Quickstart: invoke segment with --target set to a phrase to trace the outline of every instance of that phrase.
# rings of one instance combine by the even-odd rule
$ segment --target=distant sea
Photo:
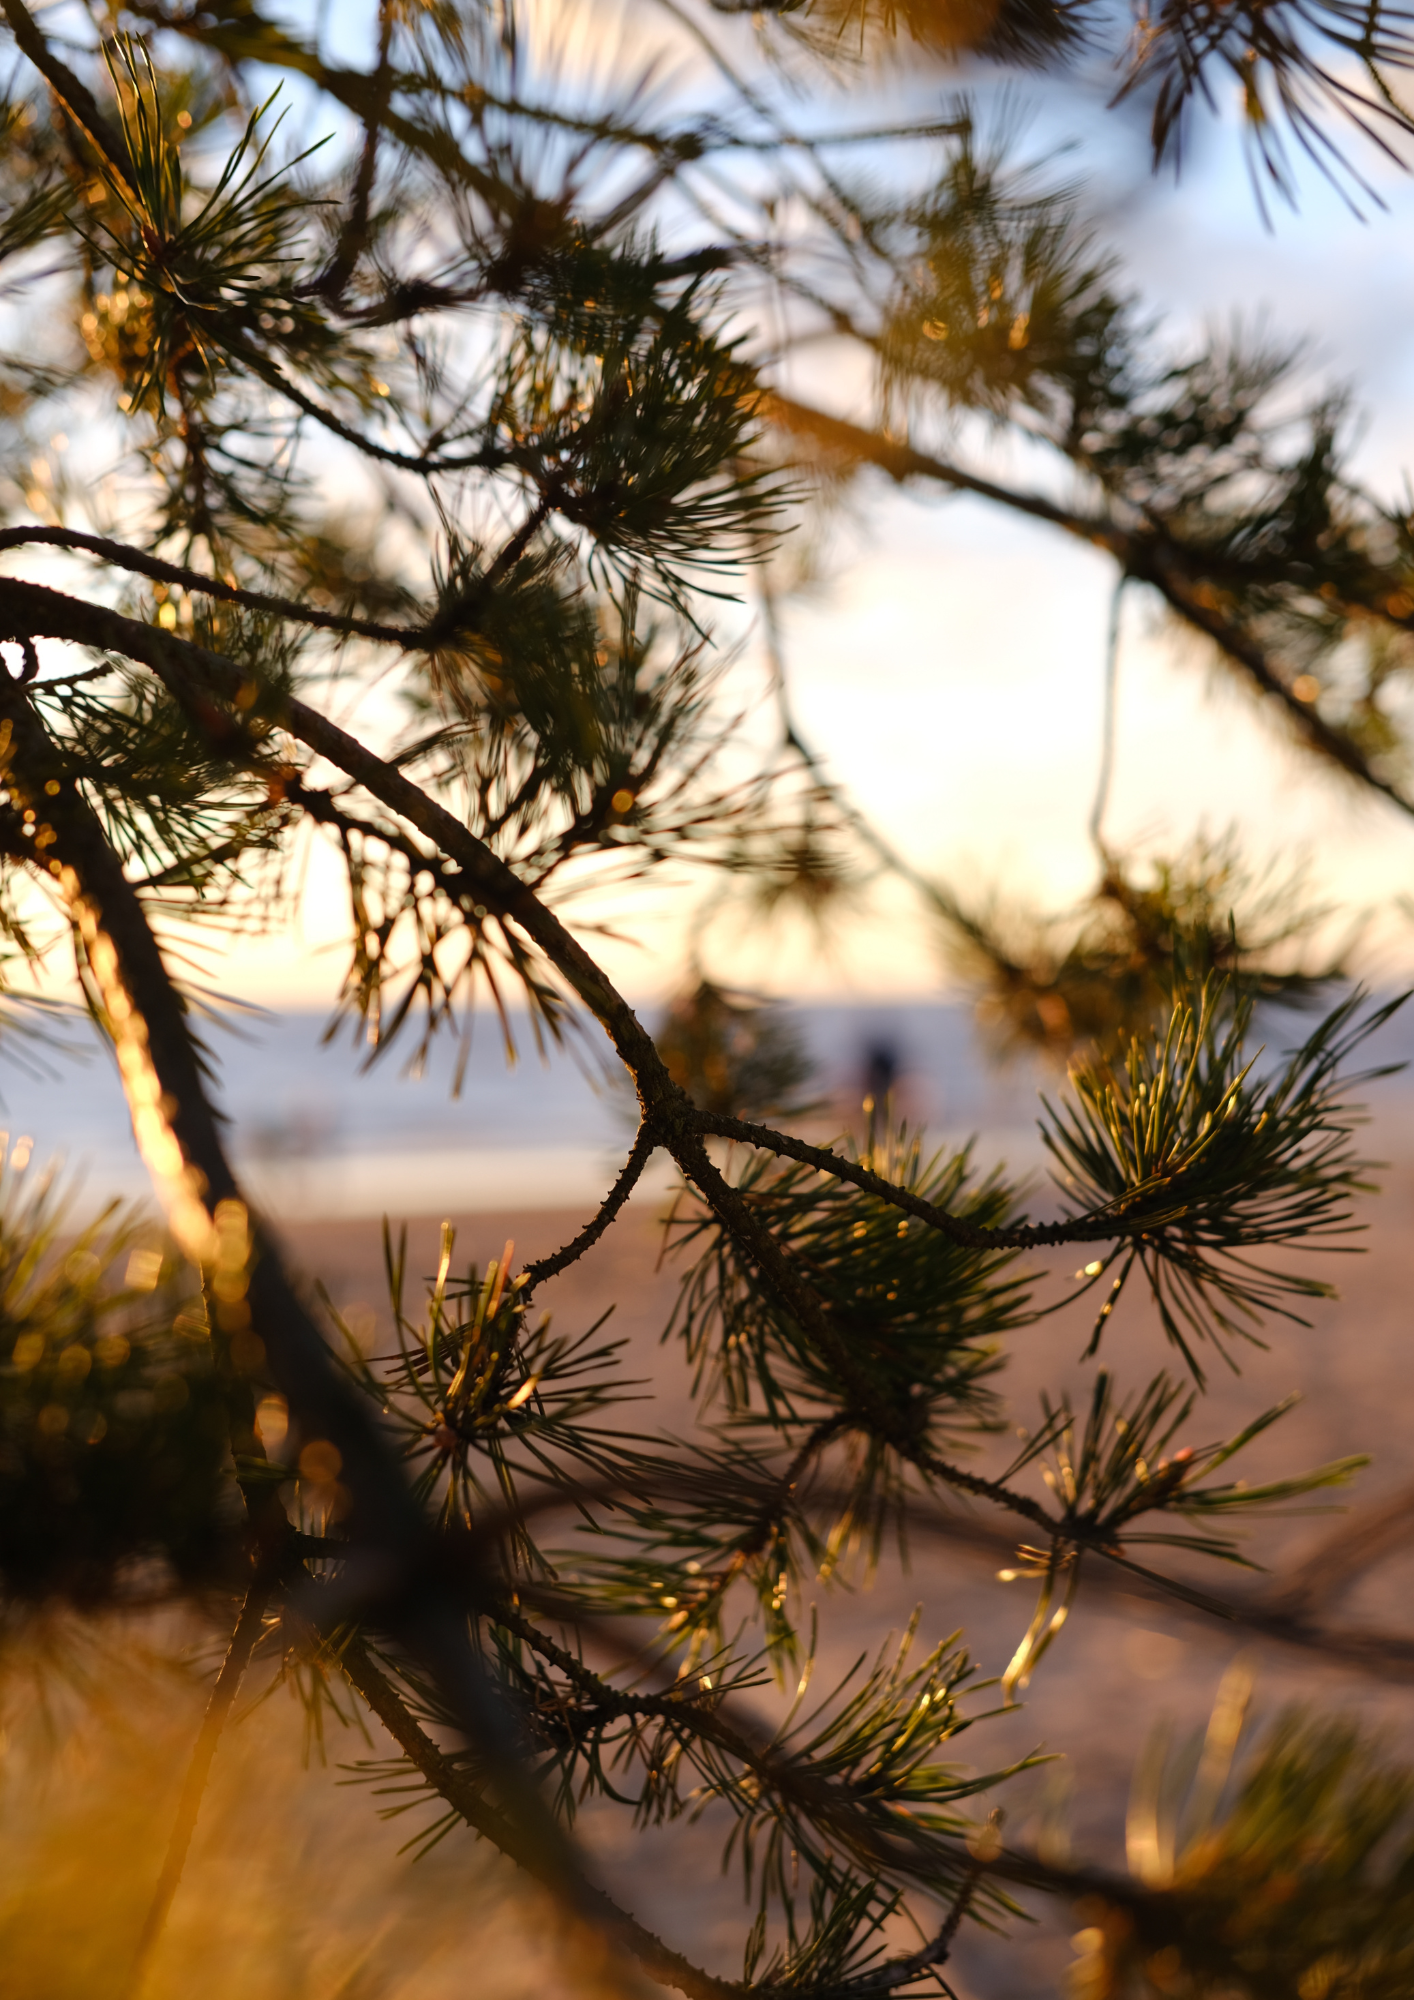
[[[347,1038],[325,1043],[323,1014],[291,1012],[240,1017],[236,1031],[217,1025],[204,1031],[234,1156],[256,1199],[276,1217],[297,1220],[593,1205],[607,1189],[632,1139],[634,1105],[598,1032],[541,1058],[525,1021],[515,1023],[520,1058],[508,1065],[498,1021],[478,1014],[460,1094],[452,1094],[457,1051],[449,1039],[435,1044],[423,1075],[406,1073],[412,1046],[396,1043],[373,1063]],[[814,1096],[827,1102],[836,1125],[854,1124],[871,1077],[893,1068],[897,1108],[933,1142],[954,1144],[976,1134],[979,1164],[1005,1163],[1015,1172],[1036,1173],[1044,1164],[1035,1124],[1040,1089],[1054,1094],[1065,1082],[1054,1070],[1023,1061],[999,1067],[984,1054],[967,1007],[915,1001],[814,1003],[786,1009],[815,1065]],[[44,1076],[26,1073],[27,1045],[0,1038],[0,1121],[13,1140],[28,1139],[33,1171],[57,1163],[86,1208],[111,1196],[140,1197],[148,1192],[111,1055],[78,1028],[83,1058],[49,1055]],[[1399,1159],[1414,1154],[1414,1080],[1408,1072],[1367,1088],[1375,1150]],[[1365,1051],[1360,1064],[1414,1060],[1413,1002]],[[1270,1050],[1289,1047],[1308,1031],[1303,1016],[1270,1016],[1263,1035]],[[669,1184],[662,1165],[648,1190]]]

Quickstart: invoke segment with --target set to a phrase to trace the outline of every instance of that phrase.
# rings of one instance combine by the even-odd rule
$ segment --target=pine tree
[[[1104,845],[1095,900],[1068,928],[974,908],[888,850],[802,740],[781,674],[780,739],[764,748],[725,701],[714,606],[757,587],[801,517],[863,466],[984,496],[1111,553],[1121,585],[1154,592],[1313,752],[1402,811],[1413,810],[1397,702],[1414,624],[1414,522],[1343,471],[1342,409],[1327,398],[1291,417],[1292,355],[1239,344],[1165,355],[1078,202],[1014,163],[963,103],[885,133],[849,123],[805,139],[770,85],[723,66],[720,99],[678,116],[642,77],[594,100],[534,61],[512,9],[383,0],[367,67],[339,62],[255,0],[43,14],[0,0],[11,38],[0,236],[16,343],[0,360],[6,437],[0,834],[10,1037],[37,1031],[19,974],[71,955],[83,1001],[114,1052],[171,1240],[162,1252],[113,1216],[82,1233],[12,1172],[0,1203],[0,1576],[8,1603],[110,1601],[138,1563],[235,1620],[130,1979],[136,1992],[177,1886],[217,1737],[256,1652],[365,1703],[398,1751],[370,1773],[426,1803],[425,1841],[463,1823],[551,1891],[611,1984],[639,1974],[701,2000],[748,1992],[865,1997],[942,1986],[957,1931],[1038,1892],[1084,1917],[1086,1993],[1402,1995],[1414,1956],[1414,1779],[1346,1723],[1287,1715],[1240,1750],[1233,1692],[1196,1771],[1157,1762],[1131,1877],[1028,1854],[976,1805],[1015,1773],[960,1773],[955,1739],[986,1719],[964,1642],[909,1635],[854,1682],[808,1696],[801,1603],[899,1527],[967,1495],[1010,1524],[997,1545],[1035,1584],[1035,1607],[999,1696],[1012,1702],[1060,1635],[1083,1575],[1137,1578],[1260,1631],[1407,1667],[1407,1643],[1327,1630],[1297,1596],[1249,1598],[1170,1577],[1164,1552],[1234,1562],[1244,1518],[1347,1480],[1353,1459],[1251,1487],[1228,1468],[1278,1409],[1216,1446],[1189,1441],[1206,1371],[1329,1290],[1286,1253],[1347,1244],[1369,1170],[1358,1149],[1360,1045],[1391,1011],[1334,995],[1296,892],[1248,881],[1234,851],[1198,848],[1150,872]],[[522,1269],[442,1267],[420,1300],[389,1237],[397,1353],[373,1360],[298,1288],[230,1166],[192,988],[164,931],[282,922],[299,890],[291,856],[311,826],[343,857],[350,904],[342,1015],[372,1047],[418,1055],[486,999],[539,1035],[602,1034],[637,1094],[639,1130],[603,1207],[560,1252]],[[820,910],[892,870],[946,934],[1000,1041],[1038,1043],[1070,1064],[1042,1123],[1058,1194],[1048,1220],[968,1150],[932,1154],[879,1103],[854,1142],[801,1137],[804,1072],[770,1011],[702,977],[654,1041],[576,932],[571,892],[669,871],[777,908]],[[1290,191],[1292,143],[1345,173],[1332,120],[1393,143],[1407,124],[1389,79],[1412,54],[1401,14],[1278,3],[1146,13],[1121,88],[1148,92],[1160,159],[1219,73],[1242,81],[1257,186]],[[603,1235],[659,1152],[682,1182],[666,1233],[684,1274],[673,1328],[702,1416],[691,1444],[655,1439],[613,1340],[552,1326],[534,1299]],[[641,1830],[720,1804],[747,1892],[740,1973],[703,1970],[601,1890],[573,1822],[583,1798],[615,1800]],[[1114,29],[1100,10],[1008,0],[999,8],[782,8],[759,32],[804,90],[887,37],[1047,67]],[[1008,1467],[983,1473],[968,1456],[1009,1414],[1000,1386],[1008,1336],[1070,1297],[1025,1259],[1075,1245],[1095,1312],[1089,1405],[1053,1398]],[[784,396],[749,318],[769,285],[793,339],[823,324],[871,356],[880,395],[876,430]],[[906,440],[942,411],[982,416],[1052,456],[1074,498],[1008,487]],[[1144,1288],[1174,1349],[1170,1373],[1121,1386],[1126,1293]],[[1283,1064],[1255,1065],[1254,1009],[1329,1008]],[[927,162],[904,195],[839,164],[887,137]],[[356,734],[332,718],[395,667],[394,729]],[[281,94],[316,135],[341,118],[351,149],[289,140]],[[803,1696],[775,1728],[752,1702],[773,1675]],[[256,1406],[282,1399],[290,1427],[279,1458],[265,1452]],[[39,448],[56,426],[83,442],[84,478]],[[805,219],[784,244],[765,220],[788,194]]]

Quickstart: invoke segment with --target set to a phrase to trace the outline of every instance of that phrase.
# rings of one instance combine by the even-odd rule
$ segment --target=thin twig
[[[908,1957],[864,1976],[850,1986],[851,2000],[874,2000],[874,1996],[892,1994],[927,1972],[934,1972],[948,1960],[958,1932],[985,1873],[985,1864],[990,1848],[1000,1848],[1001,1810],[995,1809],[976,1844],[972,1862],[957,1892],[937,1935],[919,1950]]]
[[[265,1611],[276,1580],[276,1566],[263,1558],[245,1596],[225,1657],[210,1696],[186,1775],[159,1876],[145,1918],[121,2000],[138,2000],[181,1878],[219,1740],[262,1630]]]
[[[1366,1677],[1407,1684],[1414,1667],[1414,1636],[1373,1628],[1321,1626],[1302,1616],[1298,1605],[1288,1609],[1285,1579],[1279,1578],[1260,1591],[1244,1595],[1210,1590],[1198,1595],[1151,1570],[1137,1570],[1117,1561],[1102,1545],[1087,1549],[1080,1589],[1087,1593],[1142,1600],[1166,1607],[1169,1612],[1212,1630],[1215,1623],[1325,1660]],[[983,1563],[1009,1565],[1017,1559],[1016,1535],[1002,1523],[931,1507],[906,1505],[902,1516],[909,1532],[938,1538]],[[843,1503],[848,1495],[825,1486],[813,1490],[810,1504],[825,1510]]]
[[[979,1250],[1051,1247],[1071,1243],[1118,1240],[1131,1233],[1155,1227],[1152,1213],[1129,1222],[1119,1210],[1043,1224],[1021,1223],[998,1228],[980,1226],[953,1215],[906,1188],[882,1178],[856,1161],[761,1124],[703,1111],[700,1122],[705,1131],[783,1156],[853,1185],[925,1223],[960,1246]]]
[[[539,1286],[574,1263],[603,1236],[631,1194],[658,1143],[650,1124],[646,1121],[640,1125],[632,1148],[611,1189],[595,1216],[571,1241],[555,1252],[526,1266],[521,1276],[520,1293],[522,1301],[527,1300]]]
[[[337,307],[369,240],[369,211],[376,171],[379,138],[392,89],[392,71],[388,60],[395,12],[388,0],[380,0],[377,64],[372,81],[378,98],[375,112],[364,119],[364,142],[351,196],[350,211],[340,231],[333,254],[312,287],[313,293]]]
[[[1314,704],[1302,702],[1252,635],[1204,599],[1199,580],[1207,566],[1201,553],[1190,554],[1170,533],[1129,531],[1107,516],[1086,514],[1059,505],[1040,495],[1008,488],[913,447],[784,396],[763,397],[762,414],[785,429],[855,463],[873,464],[897,482],[921,477],[987,499],[1013,512],[1047,523],[1112,555],[1128,578],[1152,585],[1184,621],[1210,639],[1259,689],[1279,703],[1294,730],[1319,754],[1412,816],[1414,801],[1374,770],[1355,742],[1325,721]]]
[[[1103,823],[1108,804],[1114,767],[1119,649],[1122,603],[1127,576],[1121,572],[1112,593],[1105,652],[1101,738],[1101,753],[1094,797],[1088,823],[1090,838],[1102,861],[1108,864],[1109,856],[1103,840]]]

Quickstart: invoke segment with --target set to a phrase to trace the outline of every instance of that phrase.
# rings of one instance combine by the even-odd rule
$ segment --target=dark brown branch
[[[528,1265],[522,1275],[521,1294],[527,1301],[535,1289],[577,1261],[603,1236],[627,1201],[658,1143],[650,1126],[645,1122],[640,1127],[629,1155],[598,1212],[571,1241],[555,1252]]]
[[[929,1837],[912,1842],[893,1836],[868,1818],[869,1793],[839,1775],[824,1776],[792,1755],[788,1741],[716,1696],[706,1700],[683,1694],[680,1683],[666,1694],[616,1687],[599,1676],[572,1652],[553,1640],[518,1609],[501,1601],[489,1616],[557,1670],[583,1700],[583,1707],[553,1713],[631,1722],[659,1721],[688,1752],[693,1741],[707,1746],[748,1774],[760,1794],[773,1795],[786,1813],[797,1813],[828,1832],[840,1846],[897,1877],[906,1875],[927,1889],[937,1890],[941,1861],[959,1861],[958,1843]],[[708,1785],[719,1782],[709,1759],[693,1759]],[[976,1883],[974,1869],[963,1870],[961,1887]],[[915,1953],[908,1962],[925,1969]]]
[[[553,1889],[560,1885],[548,1875],[542,1856],[513,1823],[489,1805],[476,1781],[444,1754],[409,1711],[396,1688],[377,1665],[361,1639],[356,1636],[341,1650],[340,1663],[347,1677],[418,1772],[476,1833],[487,1839],[536,1880]],[[670,1948],[594,1886],[583,1883],[578,1898],[593,1914],[600,1931],[634,1957],[651,1977],[688,1995],[688,2000],[733,2000],[742,1991],[735,1983],[716,1979]]]
[[[998,1846],[1001,1811],[997,1808],[980,1838],[979,1848],[937,1935],[922,1948],[896,1963],[884,1966],[852,1983],[848,1989],[852,2000],[872,2000],[872,1996],[895,1993],[902,1987],[947,1962],[960,1927],[967,1914],[983,1876],[986,1851],[993,1840]]]
[[[930,1888],[936,1879],[937,1859],[929,1845],[911,1847],[889,1840],[862,1817],[860,1791],[840,1779],[820,1776],[796,1762],[773,1735],[732,1714],[718,1701],[705,1702],[688,1696],[619,1689],[604,1680],[510,1605],[500,1604],[490,1616],[559,1671],[585,1704],[569,1713],[630,1722],[660,1722],[684,1747],[696,1739],[748,1772],[757,1787],[829,1831],[841,1843],[896,1873],[906,1873]],[[712,1767],[699,1762],[698,1769],[710,1772]]]
[[[34,544],[90,553],[115,567],[204,596],[320,629],[415,650],[425,643],[416,629],[324,611],[294,600],[229,584],[223,580],[167,561],[108,538],[66,528],[29,525],[0,530],[0,551]]]
[[[518,561],[557,503],[553,486],[545,492],[484,573],[473,585],[425,626],[403,626],[320,609],[283,596],[252,590],[165,560],[110,539],[67,528],[32,525],[0,530],[0,552],[23,546],[42,545],[89,553],[120,569],[217,600],[348,637],[360,637],[411,652],[433,651],[467,629],[467,620],[480,608],[483,596],[499,584]]]
[[[1018,1224],[1003,1228],[984,1228],[952,1215],[909,1190],[880,1177],[856,1161],[754,1122],[703,1112],[701,1127],[713,1134],[786,1157],[855,1186],[923,1222],[960,1246],[979,1250],[1047,1247],[1069,1243],[1117,1240],[1138,1229],[1155,1227],[1153,1214],[1128,1224],[1121,1210],[1049,1224]]]

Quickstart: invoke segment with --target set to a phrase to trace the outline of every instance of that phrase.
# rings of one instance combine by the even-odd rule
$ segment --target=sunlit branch
[[[40,865],[52,872],[73,916],[107,1012],[140,1150],[164,1201],[174,1234],[193,1261],[215,1271],[218,1333],[232,1348],[240,1375],[267,1367],[307,1436],[328,1440],[339,1454],[340,1476],[351,1495],[357,1541],[344,1612],[382,1605],[385,1622],[442,1686],[451,1708],[482,1752],[506,1803],[572,1901],[575,1876],[564,1837],[527,1776],[514,1722],[471,1651],[458,1594],[435,1580],[434,1537],[368,1404],[335,1366],[322,1337],[241,1194],[207,1098],[185,1013],[140,904],[101,828],[21,687],[0,687],[8,786],[35,812]],[[429,1578],[423,1591],[410,1597],[406,1584],[413,1575]]]
[[[130,188],[134,185],[132,163],[123,135],[102,111],[92,93],[54,51],[22,0],[0,0],[6,18],[20,51],[35,65],[93,146]]]

